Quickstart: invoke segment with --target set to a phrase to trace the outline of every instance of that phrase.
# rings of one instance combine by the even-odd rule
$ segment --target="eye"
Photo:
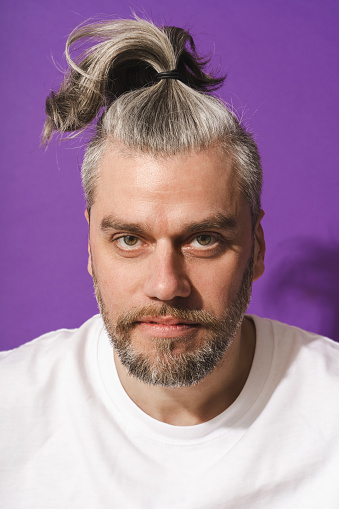
[[[127,249],[132,248],[139,247],[141,241],[138,237],[131,235],[125,235],[115,239],[116,244],[122,249]]]
[[[200,249],[206,247],[210,247],[217,243],[218,239],[216,235],[207,234],[203,234],[196,237],[191,241],[191,245],[196,248]]]

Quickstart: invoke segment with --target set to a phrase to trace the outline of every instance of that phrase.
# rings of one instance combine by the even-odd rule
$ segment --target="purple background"
[[[255,286],[250,311],[339,338],[338,256],[339,252],[338,200],[339,194],[338,159],[338,24],[339,4],[337,0],[188,0],[107,1],[61,0],[53,2],[13,0],[2,6],[1,54],[2,79],[1,84],[2,109],[1,138],[1,196],[1,312],[1,349],[11,348],[48,331],[63,327],[76,327],[97,311],[90,278],[87,272],[87,226],[83,216],[84,204],[79,175],[82,153],[79,143],[53,142],[46,152],[39,148],[39,139],[44,120],[44,100],[50,89],[59,83],[60,77],[53,63],[64,64],[62,56],[67,35],[75,26],[90,17],[108,15],[130,17],[132,9],[141,16],[145,15],[160,24],[171,24],[190,28],[200,49],[214,52],[213,64],[229,74],[220,95],[234,106],[254,133],[261,151],[265,175],[263,206],[266,212],[263,222],[267,243],[266,273]]]

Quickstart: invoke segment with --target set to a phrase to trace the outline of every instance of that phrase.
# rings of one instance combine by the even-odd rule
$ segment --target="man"
[[[89,268],[101,313],[76,330],[53,332],[2,356],[2,385],[6,390],[1,402],[4,409],[2,467],[4,507],[27,508],[82,507],[230,508],[338,507],[338,402],[336,384],[339,368],[337,343],[273,321],[245,316],[253,282],[263,274],[265,248],[260,209],[261,173],[260,160],[254,141],[225,106],[208,93],[222,81],[205,74],[189,34],[174,27],[159,28],[139,19],[114,21],[81,27],[71,34],[66,53],[71,68],[59,91],[47,98],[45,140],[56,130],[62,133],[80,131],[98,117],[96,133],[87,149],[81,174],[87,202],[86,216],[89,226]],[[81,41],[87,51],[74,62],[70,49]]]

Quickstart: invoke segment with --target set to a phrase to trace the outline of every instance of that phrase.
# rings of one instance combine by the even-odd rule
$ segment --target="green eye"
[[[218,244],[218,238],[216,235],[208,234],[202,234],[193,238],[190,244],[191,246],[197,250],[202,250],[205,248],[209,248],[216,247]]]
[[[212,242],[212,236],[210,235],[201,235],[197,237],[196,236],[196,241],[197,241],[199,245],[203,246],[207,246],[211,244]]]
[[[113,240],[113,244],[120,254],[127,256],[135,256],[139,254],[145,250],[146,245],[143,240],[138,237],[134,235],[122,235],[117,238],[111,239]]]
[[[138,238],[134,236],[125,236],[124,235],[123,240],[126,245],[131,247],[136,245],[138,241]]]

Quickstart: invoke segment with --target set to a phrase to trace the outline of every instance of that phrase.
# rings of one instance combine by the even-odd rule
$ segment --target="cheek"
[[[221,260],[202,264],[190,271],[190,276],[192,285],[201,297],[204,310],[214,313],[217,316],[221,316],[237,294],[241,285],[243,274],[246,267],[246,260],[241,261],[235,252]]]
[[[101,256],[97,258],[93,257],[93,263],[95,274],[101,294],[105,304],[109,309],[110,312],[114,314],[120,310],[125,310],[130,308],[133,303],[134,298],[138,295],[141,284],[141,270],[136,264]]]
[[[214,278],[210,276],[205,282],[201,278],[200,286],[201,290],[200,292],[203,298],[204,308],[211,307],[211,311],[213,311],[217,314],[223,313],[229,303],[237,292],[238,286],[237,281],[227,275],[220,273]]]

